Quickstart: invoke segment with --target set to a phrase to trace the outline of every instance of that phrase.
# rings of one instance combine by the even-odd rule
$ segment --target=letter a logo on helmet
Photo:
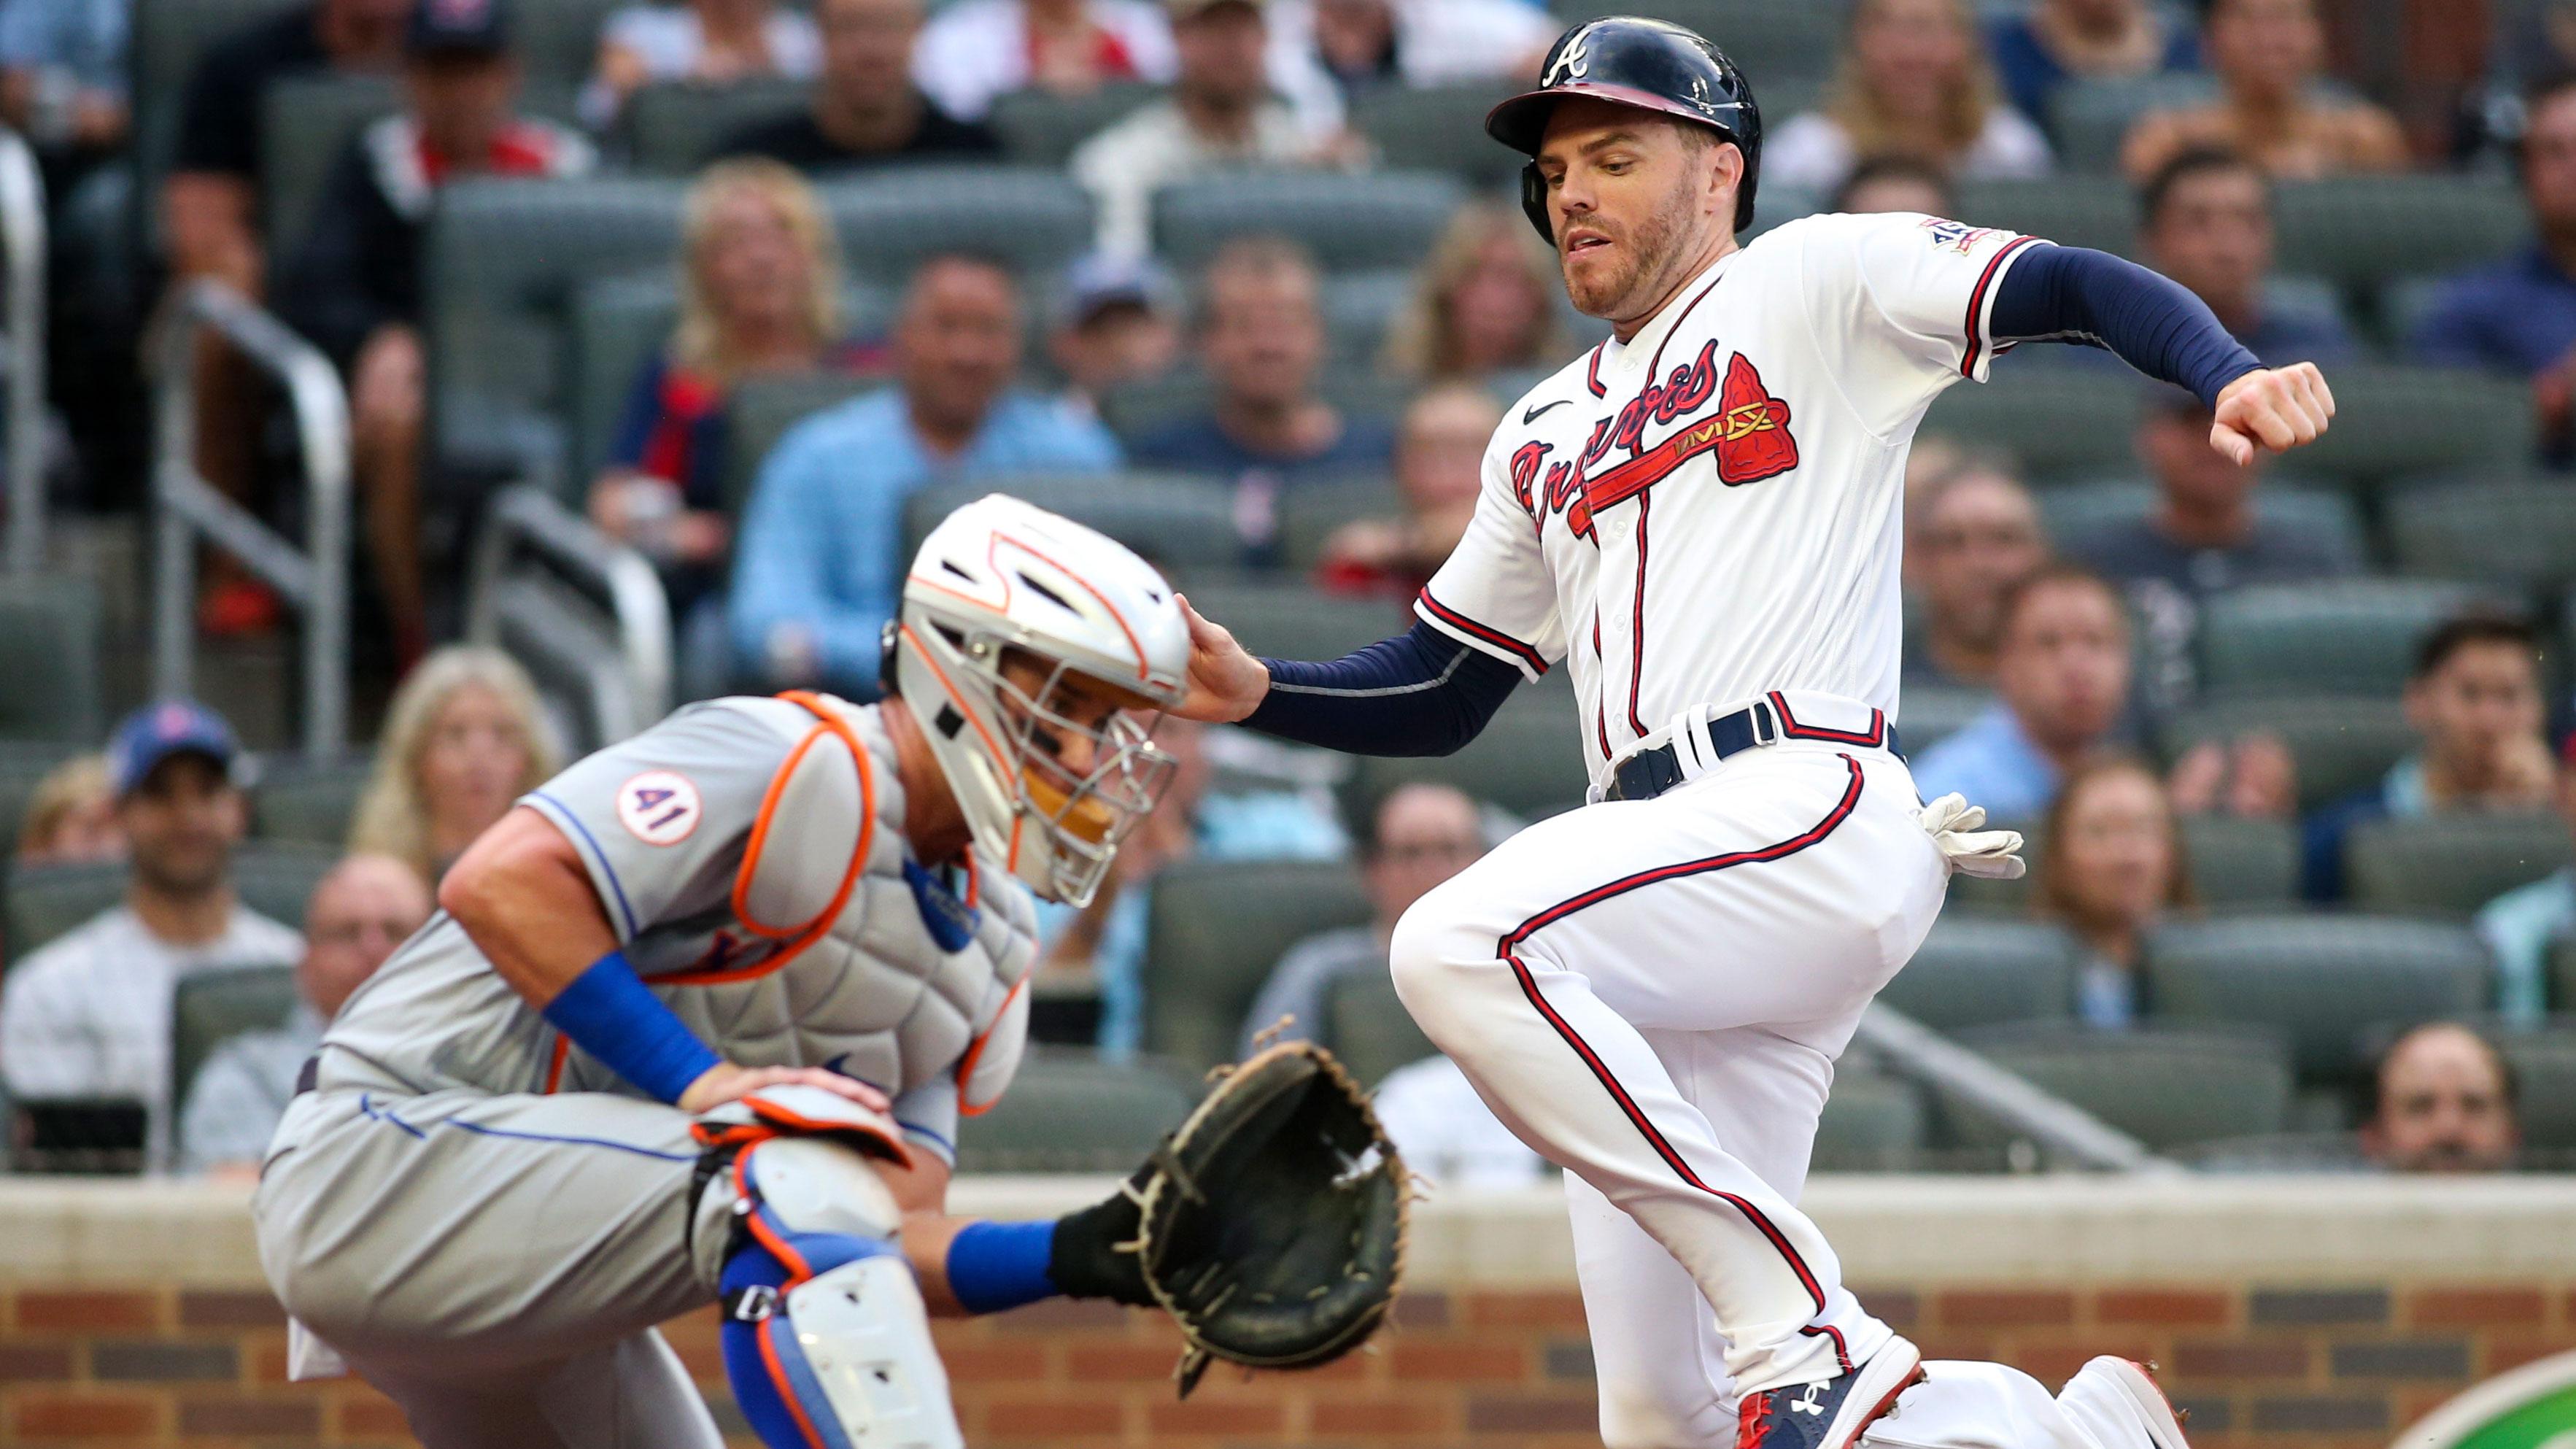
[[[1558,86],[1570,80],[1584,79],[1589,65],[1584,42],[1594,25],[1588,23],[1561,42],[1541,81],[1543,86]]]

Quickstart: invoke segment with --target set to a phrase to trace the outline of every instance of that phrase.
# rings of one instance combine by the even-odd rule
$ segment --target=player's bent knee
[[[1450,1040],[1462,1003],[1462,977],[1493,969],[1497,960],[1494,938],[1475,930],[1450,898],[1437,890],[1406,909],[1391,933],[1389,951],[1391,976],[1398,995],[1423,1030],[1445,1050],[1453,1050]]]

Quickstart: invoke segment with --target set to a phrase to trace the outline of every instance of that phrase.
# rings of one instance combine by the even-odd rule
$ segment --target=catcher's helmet
[[[1745,161],[1734,226],[1739,233],[1752,223],[1762,135],[1760,112],[1744,73],[1707,39],[1682,26],[1640,16],[1607,16],[1583,22],[1560,35],[1544,59],[1538,88],[1504,100],[1487,115],[1485,128],[1496,140],[1535,158],[1551,111],[1561,96],[1588,96],[1658,112],[1708,126],[1739,149]],[[1523,172],[1523,208],[1542,236],[1553,244],[1544,180],[1534,161]]]

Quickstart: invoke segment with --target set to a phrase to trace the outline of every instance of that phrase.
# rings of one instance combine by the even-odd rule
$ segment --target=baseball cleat
[[[1741,1424],[1735,1449],[1848,1449],[1871,1423],[1889,1410],[1904,1390],[1924,1377],[1917,1347],[1899,1335],[1857,1368],[1822,1383],[1788,1386],[1745,1396],[1740,1405]]]
[[[2108,1355],[2093,1358],[2068,1382],[2067,1391],[2100,1406],[2136,1428],[2154,1449],[2189,1449],[2182,1425],[2184,1414],[2173,1407],[2154,1377],[2152,1366]]]

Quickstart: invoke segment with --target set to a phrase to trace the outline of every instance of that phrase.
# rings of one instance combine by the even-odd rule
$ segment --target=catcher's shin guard
[[[843,1147],[815,1139],[775,1138],[740,1148],[727,1169],[735,1195],[735,1240],[720,1277],[723,1351],[729,1380],[746,1418],[770,1449],[963,1449],[918,1286],[895,1238],[901,1214],[885,1184],[860,1157]]]

